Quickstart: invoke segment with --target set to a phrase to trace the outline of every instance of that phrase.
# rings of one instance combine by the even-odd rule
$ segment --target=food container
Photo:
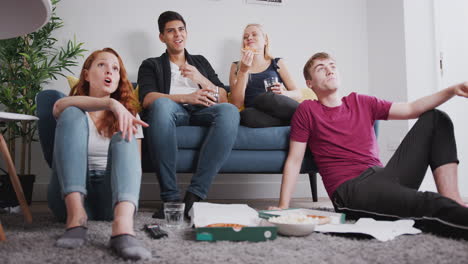
[[[201,227],[195,228],[196,234],[196,240],[201,241],[221,241],[225,240],[230,241],[245,241],[258,242],[263,241],[272,240],[276,239],[277,235],[277,227],[273,224],[265,220],[262,220],[259,226],[238,228],[234,227]]]

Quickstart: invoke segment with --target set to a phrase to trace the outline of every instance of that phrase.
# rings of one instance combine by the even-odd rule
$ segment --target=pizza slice
[[[331,218],[327,216],[314,215],[310,214],[306,216],[309,217],[310,217],[318,220],[318,224],[320,225],[325,224],[327,224],[331,222]]]
[[[216,224],[212,224],[205,226],[208,227],[225,227],[240,228],[247,227],[247,226],[239,224],[227,223],[214,223]]]
[[[247,46],[246,46],[240,50],[243,52],[245,52],[250,51],[255,54],[257,55],[261,54],[257,51],[257,49]]]

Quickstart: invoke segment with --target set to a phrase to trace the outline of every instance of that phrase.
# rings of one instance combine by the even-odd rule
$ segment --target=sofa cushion
[[[234,173],[238,174],[251,173],[281,173],[287,156],[287,151],[283,150],[260,151],[250,150],[232,150],[228,159],[223,165],[219,172],[220,173]],[[198,154],[198,150],[190,149],[179,149],[178,153],[177,168],[177,172],[182,173],[193,173],[196,169]],[[310,153],[306,152],[301,168],[301,173],[308,173],[314,171],[318,171]],[[142,169],[146,172],[153,172],[154,170],[148,167],[150,164],[144,165]]]
[[[237,138],[233,148],[235,150],[284,150],[288,148],[289,144],[289,136],[290,126],[261,128],[251,128],[243,126],[240,126],[238,132]],[[177,127],[177,137],[179,149],[199,149],[208,130],[208,127],[188,126]]]

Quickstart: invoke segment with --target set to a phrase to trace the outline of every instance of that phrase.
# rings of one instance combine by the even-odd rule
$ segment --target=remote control
[[[162,229],[161,229],[160,225],[156,224],[149,224],[151,225],[146,224],[144,229],[146,230],[153,239],[159,239],[163,237],[168,237],[168,233]]]

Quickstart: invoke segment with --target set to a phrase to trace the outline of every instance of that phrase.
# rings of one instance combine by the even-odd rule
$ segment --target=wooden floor
[[[268,208],[269,206],[273,206],[277,205],[278,199],[255,199],[253,200],[206,200],[207,202],[218,203],[243,204],[247,204],[251,207],[259,210],[263,210]],[[297,198],[292,200],[290,207],[293,208],[303,208],[322,207],[333,208],[331,201],[327,198],[319,198],[318,202],[312,202],[312,198]],[[140,201],[140,206],[139,211],[148,212],[153,212],[162,201]],[[49,211],[47,204],[47,202],[33,202],[31,205],[31,210],[33,214],[37,212],[45,212]]]

